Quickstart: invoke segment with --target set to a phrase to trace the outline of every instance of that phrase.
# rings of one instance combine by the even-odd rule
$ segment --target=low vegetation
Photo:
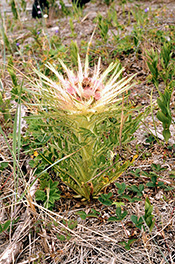
[[[0,21],[0,62],[0,212],[0,237],[1,241],[0,254],[0,263],[111,263],[175,263],[174,229],[175,213],[174,215],[175,137],[174,89],[175,83],[175,31],[173,17],[174,3],[165,2],[155,3],[130,0],[91,1],[82,8],[73,3],[72,8],[63,1],[58,4],[55,0],[50,1],[49,14],[39,19],[32,19],[25,1],[13,1],[1,6]]]

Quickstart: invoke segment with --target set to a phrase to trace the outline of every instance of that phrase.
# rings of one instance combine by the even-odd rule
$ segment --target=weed
[[[156,137],[150,134],[146,134],[145,136],[146,138],[145,142],[149,144],[151,146],[156,143]]]
[[[70,16],[70,12],[68,8],[67,9],[63,0],[60,0],[59,3],[61,7],[61,9],[64,15],[68,16],[69,14]]]
[[[69,23],[71,31],[71,37],[76,37],[77,35],[75,32],[75,27],[73,21],[73,20],[71,17],[69,20]]]
[[[85,220],[87,218],[98,218],[100,216],[100,212],[96,211],[95,209],[91,208],[91,213],[86,214],[86,212],[82,211],[75,212],[75,214],[80,216],[81,218],[81,219]]]
[[[108,34],[109,27],[109,23],[108,20],[103,18],[101,14],[98,14],[97,20],[98,18],[98,24],[99,32],[102,38],[106,43],[109,37]]]
[[[10,225],[11,221],[9,220],[8,220],[2,224],[0,224],[0,234],[8,229]]]
[[[5,94],[4,92],[0,92],[0,111],[3,115],[5,121],[8,121],[11,117],[10,111],[11,107],[11,99],[7,99],[5,98]]]
[[[109,6],[114,0],[104,0],[105,4]]]
[[[174,79],[175,69],[174,64],[171,58],[172,54],[172,45],[168,43],[164,43],[159,56],[158,52],[153,50],[153,48],[149,53],[147,50],[147,64],[150,70],[152,77],[152,81],[156,88],[159,94],[159,98],[157,98],[157,103],[160,110],[157,113],[157,118],[162,122],[163,130],[163,135],[166,142],[168,142],[169,138],[170,138],[171,134],[169,129],[172,122],[172,116],[170,108],[170,103],[171,97],[174,87]],[[159,85],[160,79],[164,82],[165,88],[164,92],[160,92]],[[158,63],[160,63],[161,67],[161,69],[158,68]]]
[[[119,195],[123,194],[126,188],[126,184],[125,183],[121,183],[121,184],[116,182],[115,184],[118,189],[118,191],[117,191]]]
[[[154,172],[146,173],[148,172],[142,172],[143,175],[150,178],[151,180],[151,182],[149,182],[145,185],[148,187],[156,189],[158,187],[163,187],[164,185],[165,184],[161,181],[158,181],[158,178],[161,177]]]
[[[164,171],[168,168],[163,167],[159,164],[152,163],[151,166],[152,170],[158,172]]]
[[[126,250],[130,250],[131,249],[131,245],[136,241],[138,240],[133,238],[131,240],[130,238],[127,242],[125,241],[120,241],[119,243],[120,245],[121,243],[122,247],[123,245]]]
[[[140,196],[139,197],[143,195],[144,186],[145,185],[141,184],[137,186],[136,185],[132,185],[127,188],[129,191],[136,193],[136,196]]]
[[[10,5],[11,5],[11,9],[15,20],[16,20],[20,17],[19,16],[17,8],[17,4],[15,0],[11,0]]]
[[[112,216],[108,218],[108,221],[122,221],[127,215],[128,213],[125,209],[122,213],[122,211],[121,207],[117,207],[115,212],[116,214],[116,216]]]
[[[138,168],[135,170],[131,170],[129,173],[135,177],[138,178],[140,177],[141,170]]]
[[[9,164],[9,162],[0,162],[0,171],[6,170],[4,169],[7,168]]]
[[[142,199],[138,197],[134,196],[136,197],[131,197],[130,195],[124,194],[119,197],[122,199],[124,199],[132,203],[137,201],[141,201]]]
[[[75,220],[62,220],[62,224],[65,225],[65,229],[63,226],[61,229],[60,233],[58,233],[56,234],[57,238],[61,241],[70,240],[71,236],[71,234],[66,228],[67,227],[72,230],[77,227],[78,222]]]
[[[40,184],[40,189],[35,192],[35,197],[36,201],[42,201],[45,207],[49,209],[53,208],[56,200],[57,202],[60,198],[60,192],[57,188],[57,187],[59,183],[55,181],[54,183],[50,178],[49,180],[45,179],[42,178]]]
[[[150,231],[151,232],[154,226],[155,222],[154,215],[152,214],[153,210],[153,207],[150,202],[148,196],[145,201],[145,213],[143,217],[146,223],[146,224],[148,227]]]
[[[130,217],[132,222],[134,223],[137,228],[141,229],[144,224],[144,221],[142,217],[138,217],[135,215],[131,215],[131,217]]]
[[[71,60],[73,63],[73,65],[78,66],[78,55],[79,51],[77,43],[73,41],[71,41],[70,46],[70,52]]]
[[[143,185],[139,185],[138,187],[135,185],[130,186],[126,186],[126,184],[124,183],[115,183],[115,184],[118,189],[117,191],[120,199],[125,199],[131,202],[139,201],[142,200],[138,197],[136,196],[142,196],[142,192],[144,188],[144,186]],[[128,191],[133,193],[137,195],[133,197],[132,197],[128,194],[123,193],[126,191]]]
[[[113,196],[112,192],[107,193],[109,194],[101,194],[100,198],[99,196],[98,199],[103,205],[109,206],[113,204],[112,200],[111,199],[112,195]]]
[[[154,226],[155,222],[154,215],[152,214],[153,210],[153,207],[150,202],[148,198],[148,196],[145,201],[145,214],[142,216],[138,217],[135,215],[131,215],[131,220],[135,225],[135,226],[141,230],[143,226],[144,231],[145,230],[144,223],[146,223],[147,227],[148,227],[150,232],[151,232]]]

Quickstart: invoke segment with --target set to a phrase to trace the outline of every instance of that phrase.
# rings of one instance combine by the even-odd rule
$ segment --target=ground
[[[135,138],[128,147],[128,152],[131,158],[136,157],[135,161],[119,179],[117,183],[126,183],[125,195],[122,199],[117,186],[112,184],[102,192],[105,194],[112,193],[110,200],[117,203],[124,202],[123,211],[127,211],[127,215],[122,221],[108,221],[108,217],[115,216],[116,204],[108,206],[96,199],[89,202],[74,197],[74,193],[62,183],[60,183],[61,199],[57,201],[52,211],[48,210],[35,201],[34,194],[38,186],[38,180],[31,188],[30,183],[35,179],[35,170],[29,166],[29,160],[34,159],[34,155],[27,155],[22,146],[21,148],[19,166],[23,176],[18,178],[19,170],[15,175],[14,170],[13,152],[8,148],[13,145],[13,126],[16,104],[10,93],[13,86],[9,73],[5,67],[1,66],[1,84],[5,91],[5,99],[11,99],[7,105],[10,109],[11,122],[5,120],[1,109],[0,114],[0,123],[1,127],[0,142],[0,164],[7,162],[9,167],[0,169],[0,264],[15,263],[58,263],[73,264],[77,263],[110,264],[136,263],[143,264],[175,263],[175,213],[174,188],[175,158],[175,125],[170,125],[171,137],[166,145],[162,135],[162,125],[156,118],[157,107],[153,111],[157,132],[157,140],[151,113],[146,117],[135,134]],[[30,13],[31,2],[27,1],[27,11],[22,13],[19,21],[15,23],[11,22],[13,17],[9,7],[6,2],[1,3],[1,11],[9,10],[6,21],[8,37],[11,45],[15,68],[26,75],[24,64],[29,67],[28,74],[32,69],[31,65],[44,64],[45,60],[53,62],[55,54],[49,50],[47,40],[48,36],[54,38],[67,48],[71,45],[71,41],[76,41],[81,53],[85,53],[83,43],[88,42],[95,28],[95,20],[99,11],[106,18],[110,8],[102,1],[93,1],[85,6],[82,13],[77,16],[67,17],[59,10],[50,10],[50,17],[41,22],[33,20]],[[130,1],[123,5],[118,1],[114,1],[117,12],[117,19],[120,27],[113,26],[108,30],[109,40],[103,42],[97,28],[92,42],[92,56],[95,62],[98,55],[102,56],[102,68],[106,68],[112,60],[120,60],[125,69],[124,74],[129,75],[137,73],[137,82],[133,87],[128,99],[135,105],[139,106],[146,111],[150,104],[151,93],[153,88],[153,95],[152,100],[156,103],[158,93],[149,79],[150,73],[146,63],[145,50],[151,47],[160,49],[160,46],[144,36],[138,52],[132,47],[124,51],[124,44],[120,48],[116,38],[116,47],[112,41],[114,33],[120,32],[122,38],[131,34],[135,20],[134,16],[130,16],[130,23],[127,22],[129,11],[138,5],[142,10],[147,9],[157,12],[157,16],[152,18],[152,24],[148,25],[157,32],[168,32],[167,27],[174,27],[175,19],[175,6],[174,1],[162,1]],[[155,222],[152,232],[145,224],[145,229],[136,227],[131,220],[131,215],[143,216],[145,211],[145,201],[147,196],[153,208],[153,213]],[[4,44],[2,34],[0,34],[2,51],[0,55],[1,65],[6,61],[4,54],[10,57],[9,53],[3,53]],[[140,197],[130,189],[133,185],[138,187],[143,185],[144,189]],[[153,188],[149,187],[151,173],[156,173],[156,184]],[[174,103],[174,94],[172,94],[171,102],[172,116],[175,120]],[[11,218],[10,227],[3,231],[3,224]],[[34,109],[27,109],[23,107],[22,114],[27,115]],[[27,128],[24,122],[22,136],[24,136]],[[85,220],[78,212],[85,211]],[[25,84],[27,88],[30,83],[24,79]],[[40,45],[45,52],[40,54]],[[65,55],[60,45],[60,54]],[[164,183],[162,188],[157,181]],[[13,47],[19,43],[19,49]],[[163,91],[164,87],[161,82],[160,87]],[[134,201],[133,197],[142,198]],[[21,196],[26,189],[27,191],[23,197]],[[13,193],[17,188],[18,194]],[[24,77],[19,74],[19,79]]]

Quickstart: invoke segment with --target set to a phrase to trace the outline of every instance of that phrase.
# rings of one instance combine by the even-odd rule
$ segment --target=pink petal
[[[98,100],[102,97],[101,96],[100,92],[96,92],[94,97],[95,97],[96,100]]]

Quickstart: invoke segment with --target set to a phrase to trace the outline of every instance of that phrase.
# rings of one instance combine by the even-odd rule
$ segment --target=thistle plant
[[[80,196],[84,197],[88,200],[97,196],[103,188],[116,180],[128,167],[131,163],[128,159],[121,160],[117,149],[122,148],[130,141],[139,124],[142,114],[137,115],[137,111],[125,102],[124,98],[124,94],[134,83],[130,84],[132,77],[129,78],[125,77],[121,79],[121,75],[124,69],[121,68],[119,63],[111,63],[107,69],[102,73],[100,71],[101,60],[99,59],[97,64],[92,72],[89,66],[88,55],[86,55],[84,68],[78,54],[78,71],[74,72],[70,69],[59,58],[59,61],[65,73],[64,75],[57,71],[55,66],[49,63],[46,65],[54,75],[52,79],[37,70],[34,70],[40,78],[37,83],[36,90],[38,95],[37,103],[39,107],[39,115],[32,117],[37,121],[42,119],[38,127],[40,136],[43,132],[43,138],[50,136],[50,141],[46,150],[41,156],[50,164],[54,164],[57,160],[69,155],[69,158],[65,159],[54,166],[54,169],[59,172],[60,179]],[[75,153],[72,155],[68,154]]]

